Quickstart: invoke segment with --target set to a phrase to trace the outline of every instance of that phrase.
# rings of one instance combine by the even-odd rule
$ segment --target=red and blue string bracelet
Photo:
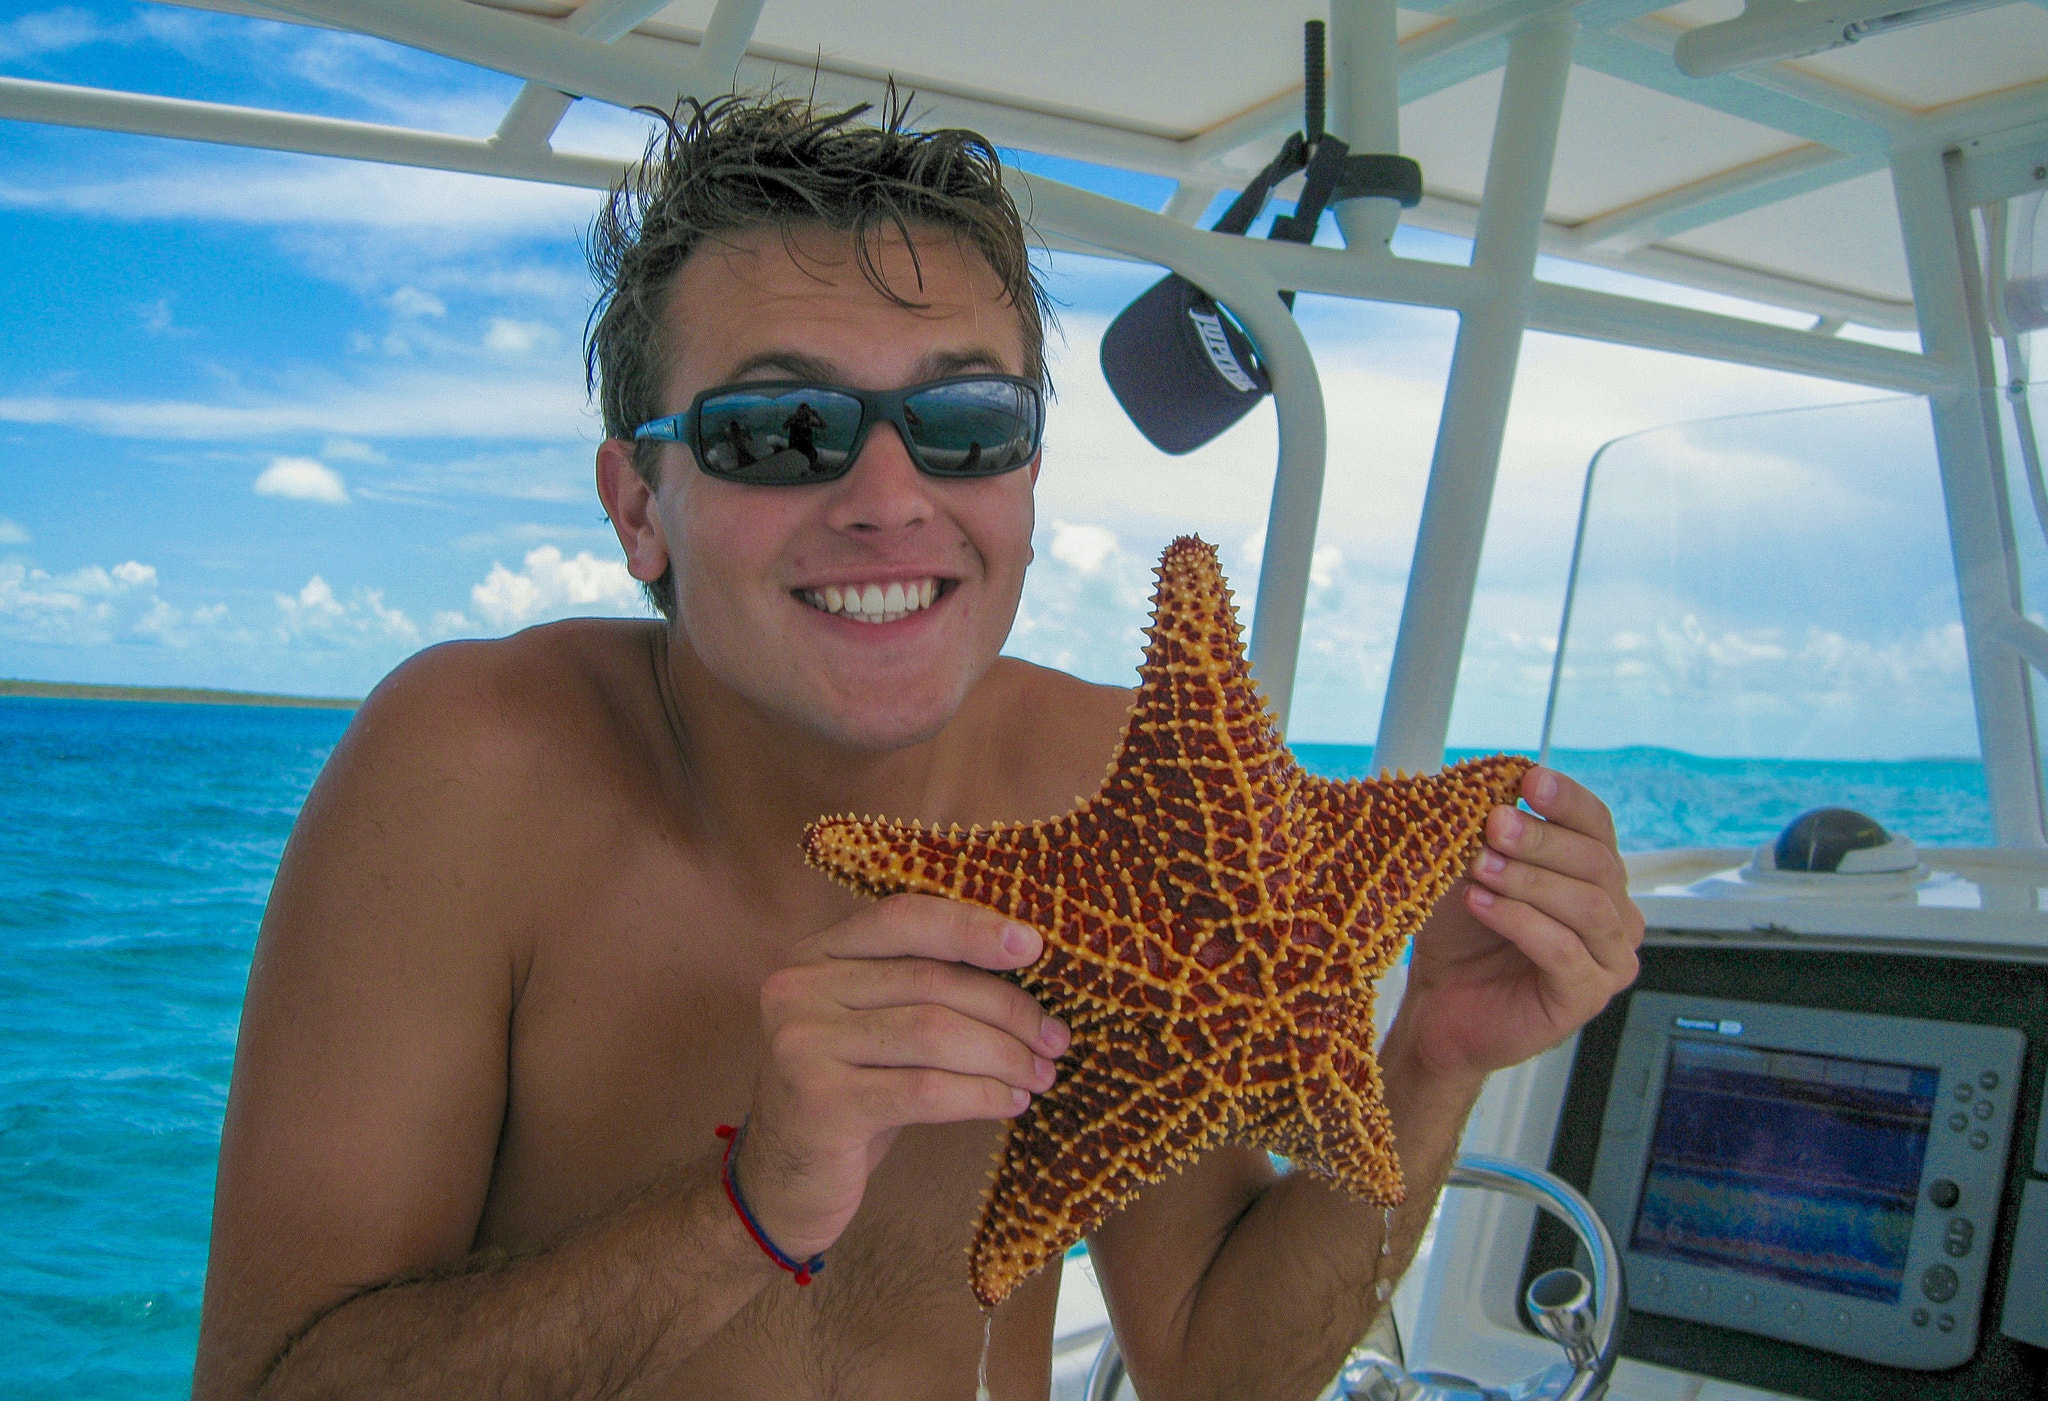
[[[738,1127],[722,1124],[716,1127],[715,1134],[726,1142],[721,1165],[721,1178],[725,1193],[752,1238],[777,1266],[793,1275],[795,1283],[800,1286],[808,1285],[824,1267],[825,1261],[822,1253],[800,1263],[780,1250],[761,1228],[742,1197],[734,1177],[732,1158],[745,1129],[745,1121]]]

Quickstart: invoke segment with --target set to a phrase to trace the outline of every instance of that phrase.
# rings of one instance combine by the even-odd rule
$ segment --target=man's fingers
[[[1509,904],[1525,906],[1580,947],[1600,968],[1632,981],[1637,967],[1636,949],[1643,936],[1631,902],[1618,909],[1607,891],[1598,885],[1516,861],[1509,861],[1490,851],[1482,854],[1474,869],[1475,889],[1504,899],[1472,901],[1475,913]],[[1482,913],[1482,922],[1506,935],[1505,931]]]
[[[851,1011],[863,1011],[928,1004],[946,1008],[998,1030],[1050,1057],[1065,1053],[1072,1039],[1064,1024],[1045,1013],[1037,1001],[1016,986],[972,967],[925,958],[889,958],[839,961],[814,971],[817,977],[830,979],[829,997]]]
[[[847,1081],[850,1095],[874,1121],[900,1125],[1012,1118],[1030,1104],[1031,1094],[993,1077],[965,1075],[939,1070],[855,1069]]]
[[[1610,810],[1597,796],[1574,780],[1553,769],[1539,766],[1532,768],[1523,776],[1521,794],[1533,810],[1552,823],[1585,835],[1611,850],[1616,846],[1616,831]]]
[[[1468,887],[1468,906],[1477,919],[1516,947],[1542,975],[1547,999],[1555,1004],[1551,1015],[1559,1022],[1576,1025],[1589,1019],[1614,993],[1632,981],[1635,973],[1633,949],[1624,949],[1628,966],[1619,969],[1596,960],[1588,943],[1563,924],[1526,902],[1499,896],[1481,886]]]
[[[833,1057],[850,1065],[872,1068],[918,1068],[1000,1080],[1008,1085],[1034,1094],[1049,1089],[1057,1075],[1053,1059],[1040,1055],[1018,1038],[944,1006],[926,1005],[884,1008],[845,1019],[834,1033]]]
[[[1483,867],[1489,854],[1512,857],[1577,880],[1596,884],[1616,899],[1626,897],[1627,879],[1625,866],[1611,844],[1551,822],[1503,806],[1492,811],[1486,826],[1487,847],[1475,864],[1475,871]]]
[[[908,894],[888,897],[835,924],[808,942],[803,954],[811,958],[872,959],[910,956],[969,964],[1000,972],[1030,965],[1042,951],[1042,938],[1034,928],[979,908],[933,896]]]

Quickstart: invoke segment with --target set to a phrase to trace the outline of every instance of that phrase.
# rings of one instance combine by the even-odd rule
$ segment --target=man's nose
[[[934,512],[926,478],[917,468],[894,424],[876,424],[869,432],[850,471],[839,484],[828,515],[832,528],[862,533],[887,532],[924,524]]]

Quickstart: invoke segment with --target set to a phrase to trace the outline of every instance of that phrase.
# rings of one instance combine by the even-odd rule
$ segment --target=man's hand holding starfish
[[[861,1205],[871,1175],[906,1126],[1011,1118],[1051,1084],[1071,1033],[1022,990],[990,974],[1029,965],[1043,949],[1039,932],[986,911],[929,896],[903,895],[869,905],[796,946],[788,964],[765,980],[761,997],[763,1047],[746,1134],[736,1158],[736,1174],[765,1232],[798,1260],[824,1252],[837,1241]]]
[[[1470,882],[1443,901],[1415,941],[1400,1018],[1386,1050],[1409,1050],[1433,1076],[1477,1081],[1489,1072],[1517,1064],[1565,1040],[1634,980],[1645,923],[1630,899],[1611,814],[1600,800],[1574,780],[1547,768],[1534,768],[1523,778],[1522,795],[1534,814],[1507,807],[1495,809],[1487,825],[1487,845],[1470,870]]]

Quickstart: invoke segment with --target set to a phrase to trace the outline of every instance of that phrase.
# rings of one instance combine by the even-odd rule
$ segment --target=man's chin
[[[880,755],[912,748],[938,738],[958,711],[954,708],[917,715],[864,713],[852,711],[807,717],[813,733],[833,747],[864,755]]]

